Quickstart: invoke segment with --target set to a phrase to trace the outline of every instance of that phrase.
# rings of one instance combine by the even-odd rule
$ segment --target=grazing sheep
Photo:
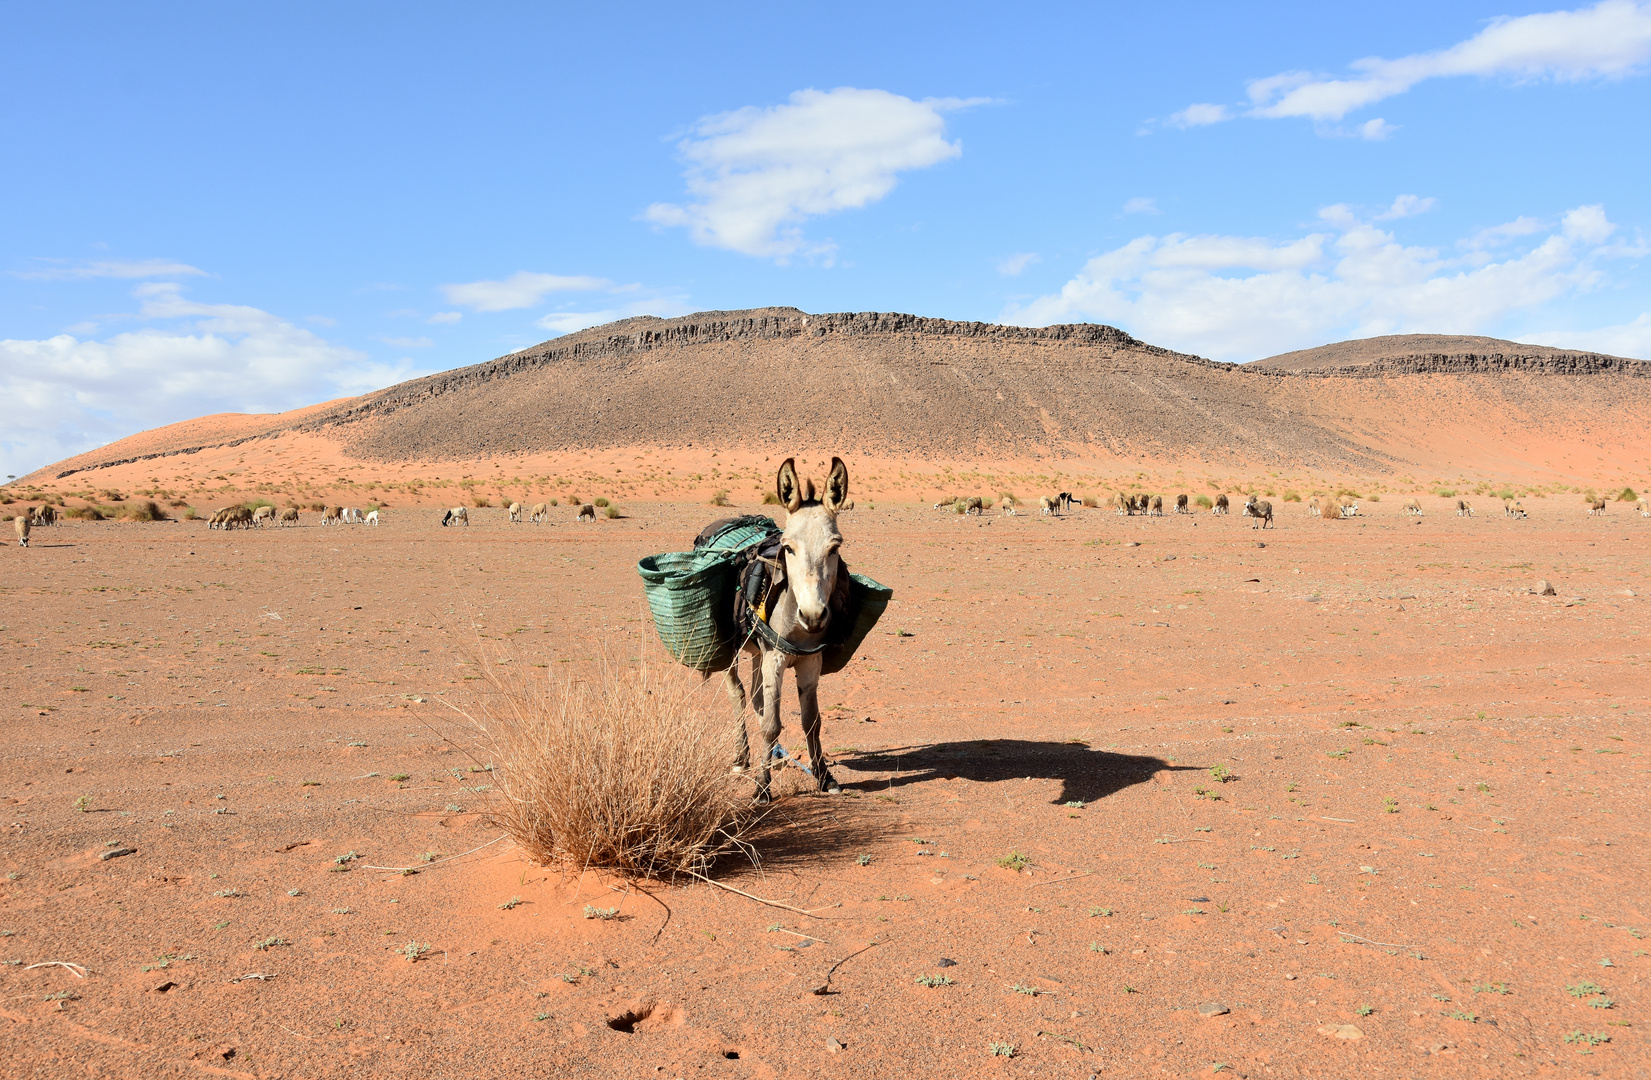
[[[1189,504],[1189,496],[1185,494],[1177,494],[1174,513],[1179,514],[1186,514],[1190,513]]]
[[[1057,499],[1046,496],[1039,496],[1039,503],[1040,515],[1048,515],[1056,512],[1058,505]]]
[[[290,524],[296,525],[299,520],[299,512],[297,508],[293,507],[289,507],[281,511],[279,518],[279,524]]]
[[[1522,501],[1516,501],[1513,505],[1512,512],[1512,516],[1517,519],[1526,519],[1528,516],[1526,511],[1522,504]],[[1645,516],[1651,516],[1650,513]]]
[[[1218,514],[1225,515],[1229,513],[1229,500],[1227,494],[1219,494],[1215,499],[1211,510],[1212,514]]]
[[[1409,514],[1419,517],[1423,516],[1423,510],[1420,501],[1413,497],[1405,504],[1404,510]]]
[[[1321,516],[1322,512],[1322,508],[1317,496],[1308,501],[1307,510],[1309,516]]]
[[[959,499],[955,496],[945,498],[935,504],[933,508],[938,510],[943,508],[952,507]]]
[[[1513,504],[1513,500],[1511,499],[1504,498],[1504,517],[1514,517]]]
[[[273,506],[264,505],[258,507],[253,511],[252,518],[252,525],[262,528],[266,522],[274,520],[276,511]]]
[[[323,510],[321,523],[323,526],[343,523],[343,509],[340,507],[328,507]]]
[[[1464,500],[1458,499],[1457,504],[1457,510],[1458,516],[1470,517],[1473,516],[1473,510],[1470,504]]]
[[[984,503],[982,498],[978,496],[972,496],[964,500],[965,506],[965,513],[979,515],[983,513],[984,507]]]
[[[576,519],[579,522],[589,521],[594,522],[596,519],[596,512],[593,504],[586,503],[582,505]]]
[[[1651,517],[1651,503],[1649,503],[1643,498],[1636,501],[1636,506],[1643,517]]]
[[[533,523],[540,523],[546,520],[548,516],[548,508],[546,504],[542,502],[532,506],[530,514],[530,521]]]
[[[370,526],[378,526],[380,522],[379,511],[375,509],[366,514],[364,520],[364,524]]]
[[[55,525],[57,516],[53,507],[48,504],[44,504],[30,511],[32,527],[38,527]]]
[[[1153,515],[1161,516],[1164,512],[1163,507],[1163,499],[1161,495],[1153,495],[1151,498],[1148,512]]]
[[[1135,506],[1137,514],[1146,515],[1149,511],[1149,498],[1144,492],[1135,496]]]
[[[14,518],[14,526],[19,546],[28,548],[31,528],[31,523],[28,514],[20,514]]]
[[[1130,505],[1123,492],[1116,492],[1112,501],[1112,507],[1115,513],[1121,516],[1129,513],[1130,509]]]
[[[467,510],[463,505],[446,510],[441,523],[444,527],[452,525],[462,524],[467,528],[469,523]],[[594,511],[592,507],[592,515],[594,518]]]
[[[1265,528],[1273,524],[1273,509],[1271,503],[1265,500],[1257,501],[1252,494],[1245,507],[1245,514],[1257,520],[1256,528]]]
[[[1016,516],[1017,512],[1014,507],[1014,501],[1009,497],[1005,496],[999,504],[1000,512],[1005,516]]]
[[[512,523],[520,523],[522,519],[522,505],[518,502],[511,502],[508,508],[508,520]]]
[[[1604,515],[1606,509],[1607,501],[1604,497],[1593,499],[1590,505],[1589,513],[1591,517],[1596,514]]]
[[[237,527],[248,528],[252,527],[253,521],[253,511],[245,506],[233,506],[222,509],[213,517],[218,523],[218,527],[227,530]]]
[[[1358,505],[1356,501],[1353,502],[1344,502],[1340,503],[1340,513],[1343,518],[1353,517],[1358,515]]]

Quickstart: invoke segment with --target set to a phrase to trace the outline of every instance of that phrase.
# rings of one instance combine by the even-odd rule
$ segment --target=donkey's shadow
[[[833,766],[851,772],[875,772],[893,775],[842,784],[846,788],[876,791],[939,779],[963,778],[975,782],[991,782],[1035,777],[1062,780],[1062,788],[1052,804],[1097,801],[1135,784],[1147,782],[1158,771],[1198,770],[1198,766],[1171,764],[1159,758],[1094,750],[1076,743],[1005,739],[995,739],[910,746],[838,758]]]

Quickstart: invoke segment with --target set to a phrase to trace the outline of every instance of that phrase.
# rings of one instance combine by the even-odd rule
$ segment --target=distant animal
[[[31,526],[38,527],[55,525],[57,517],[56,511],[50,504],[44,504],[30,511],[32,517]]]
[[[594,522],[596,518],[595,506],[592,504],[587,503],[582,505],[577,516],[576,520],[580,522],[590,521]]]
[[[1423,510],[1420,501],[1413,497],[1405,504],[1404,510],[1409,514],[1419,517],[1423,515]]]
[[[512,523],[520,523],[522,519],[522,508],[520,502],[512,502],[508,508],[508,520]]]
[[[1651,517],[1651,503],[1649,503],[1643,497],[1636,501],[1636,506],[1643,517]]]
[[[376,509],[368,512],[365,516],[363,524],[371,526],[378,526],[380,522],[379,511]]]
[[[1039,503],[1040,515],[1048,515],[1057,512],[1058,508],[1058,497],[1054,498],[1047,496],[1039,496]]]
[[[1122,492],[1116,492],[1112,501],[1112,506],[1115,513],[1119,515],[1124,515],[1130,512],[1130,503]]]
[[[1457,502],[1457,512],[1459,516],[1469,517],[1473,516],[1473,510],[1471,506],[1467,501],[1459,499]]]
[[[253,526],[253,511],[245,506],[232,506],[224,509],[221,527],[227,530],[235,527],[248,528]]]
[[[1136,495],[1134,500],[1135,512],[1142,515],[1147,514],[1149,509],[1149,498],[1144,492]]]
[[[1526,511],[1522,504],[1522,501],[1517,501],[1513,504],[1512,511],[1512,516],[1518,519],[1526,519],[1528,516]],[[1642,514],[1646,516],[1651,516],[1651,515],[1642,510]]]
[[[358,508],[344,508],[343,518],[345,522],[351,524],[360,524],[364,522],[364,513]]]
[[[534,523],[542,523],[548,516],[548,508],[546,504],[542,502],[532,506],[530,513],[530,521]]]
[[[1059,508],[1062,513],[1068,512],[1076,500],[1071,492],[1061,492],[1058,497]]]
[[[1514,513],[1513,506],[1514,506],[1513,499],[1503,499],[1504,505],[1504,513],[1505,517],[1513,517]]]
[[[299,519],[299,512],[297,508],[289,507],[281,511],[279,518],[280,524],[296,524]]]
[[[934,509],[939,509],[952,506],[959,500],[956,496],[952,496],[945,498],[934,504]]]
[[[1220,514],[1225,515],[1229,513],[1229,500],[1227,494],[1220,494],[1215,498],[1211,513],[1214,514]]]
[[[787,667],[794,672],[809,765],[819,791],[834,793],[842,790],[830,773],[821,742],[817,690],[823,663],[818,647],[826,641],[834,620],[846,617],[850,577],[839,553],[843,538],[837,524],[838,513],[847,500],[848,472],[840,458],[834,458],[823,493],[817,495],[813,481],[798,479],[793,458],[783,462],[776,479],[777,495],[789,514],[767,594],[774,598],[762,604],[767,619],[759,624],[771,632],[754,640],[748,636],[742,650],[750,657],[751,703],[759,718],[758,753],[755,758],[756,798],[762,803],[770,800],[770,762],[781,731],[783,678]],[[725,673],[725,687],[739,714],[737,768],[753,766],[745,725],[746,692],[735,663]],[[784,645],[768,643],[776,636]]]
[[[29,544],[30,532],[32,526],[28,514],[20,514],[14,518],[14,527],[19,546],[26,548]]]
[[[324,525],[343,524],[343,508],[339,507],[328,507],[323,510],[321,524]]]
[[[253,510],[252,523],[255,527],[263,527],[266,522],[273,521],[276,513],[274,506],[262,505]]]
[[[1589,513],[1591,517],[1596,514],[1605,514],[1607,500],[1602,497],[1591,500]]]
[[[1178,494],[1176,498],[1175,508],[1174,512],[1177,514],[1186,514],[1190,512],[1189,507],[1189,497],[1185,494]]]
[[[1016,516],[1017,512],[1015,509],[1013,500],[1009,497],[1005,496],[999,504],[1000,512],[1005,516]]]
[[[466,507],[460,506],[446,510],[441,523],[444,527],[451,525],[456,526],[461,524],[468,527],[468,515]]]
[[[1321,505],[1317,497],[1310,499],[1307,508],[1308,516],[1321,516],[1322,512]]]
[[[1343,518],[1358,516],[1358,504],[1356,501],[1352,502],[1344,502],[1340,502],[1340,512]]]
[[[1150,502],[1149,514],[1161,516],[1164,512],[1163,507],[1163,499],[1161,495],[1152,495]]]
[[[982,513],[984,508],[983,498],[976,496],[972,496],[964,500],[965,508],[965,513],[970,513],[978,515]]]
[[[1258,524],[1254,527],[1265,528],[1273,524],[1273,509],[1271,503],[1265,500],[1257,501],[1252,494],[1250,501],[1246,503],[1245,510],[1246,515],[1256,519]]]

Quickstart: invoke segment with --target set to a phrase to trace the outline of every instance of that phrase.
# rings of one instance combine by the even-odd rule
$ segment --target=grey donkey
[[[767,614],[766,626],[791,647],[814,652],[794,653],[753,636],[742,648],[750,657],[751,704],[759,719],[759,757],[755,770],[757,801],[770,801],[770,760],[781,729],[781,692],[785,670],[794,669],[810,768],[821,792],[840,793],[840,786],[831,775],[821,745],[817,689],[823,661],[817,647],[823,645],[833,618],[846,618],[849,576],[838,553],[843,541],[836,518],[848,499],[848,472],[842,460],[834,457],[823,494],[817,497],[814,481],[798,479],[793,459],[787,459],[779,469],[776,482],[779,501],[789,511],[778,552],[783,584],[772,578],[766,595],[757,602]],[[739,711],[739,769],[752,766],[744,718],[746,692],[737,672],[737,659],[726,672],[726,689]]]

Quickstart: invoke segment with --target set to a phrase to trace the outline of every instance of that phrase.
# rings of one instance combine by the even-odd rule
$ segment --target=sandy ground
[[[826,737],[845,795],[807,796],[794,770],[758,844],[764,865],[725,864],[721,882],[817,914],[811,918],[702,885],[654,886],[527,864],[502,840],[487,822],[492,775],[444,738],[474,685],[477,652],[558,666],[657,652],[633,564],[644,553],[681,549],[717,511],[701,505],[637,504],[622,521],[511,526],[492,508],[467,529],[437,529],[427,511],[387,511],[385,525],[208,534],[203,523],[66,523],[0,549],[3,848],[0,852],[0,1072],[9,1077],[220,1075],[888,1076],[897,1068],[1034,1076],[1632,1076],[1646,1072],[1646,777],[1642,642],[1651,523],[1615,504],[1602,520],[1569,498],[1543,500],[1530,521],[1430,513],[1415,525],[1390,498],[1351,522],[1310,521],[1295,504],[1264,534],[1236,516],[967,519],[906,505],[845,516],[850,565],[897,589],[886,621],[846,671],[822,683]]]

